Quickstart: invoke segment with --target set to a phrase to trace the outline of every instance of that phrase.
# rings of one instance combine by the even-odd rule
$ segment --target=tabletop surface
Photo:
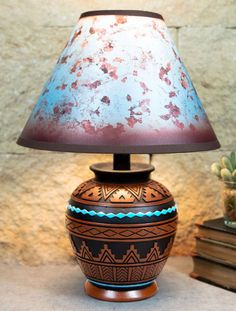
[[[143,301],[128,303],[116,303],[100,301],[86,296],[83,289],[83,285],[85,278],[77,265],[51,265],[34,267],[0,264],[0,311],[75,311],[118,311],[122,310],[129,311],[152,311],[178,311],[231,311],[235,310],[236,300],[236,294],[225,290],[190,278],[188,274],[192,269],[192,261],[190,257],[170,257],[159,278],[158,277],[159,292],[153,297]]]

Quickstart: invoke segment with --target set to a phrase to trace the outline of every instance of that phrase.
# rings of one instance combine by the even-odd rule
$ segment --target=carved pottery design
[[[148,205],[162,204],[170,202],[174,199],[173,198],[169,191],[161,184],[155,181],[151,180],[148,182],[141,184],[108,184],[99,182],[94,179],[88,181],[83,183],[73,192],[72,196],[72,200],[83,204],[94,205],[108,205],[106,204],[117,206],[130,207]]]
[[[83,272],[88,279],[85,289],[91,296],[107,300],[108,291],[112,290],[119,296],[116,301],[123,301],[123,295],[134,289],[140,292],[141,299],[148,297],[157,290],[154,280],[161,271],[169,255],[175,236],[177,225],[177,209],[171,193],[161,184],[148,178],[148,174],[153,169],[137,165],[137,171],[133,170],[130,177],[123,172],[106,170],[101,164],[98,169],[94,166],[95,178],[81,184],[73,193],[67,207],[66,226],[76,258]],[[109,182],[109,173],[113,183]],[[117,176],[117,184],[115,181]]]
[[[115,224],[97,223],[74,218],[67,215],[66,220],[66,226],[68,230],[71,234],[82,238],[94,240],[105,241],[141,241],[156,240],[164,238],[175,234],[177,225],[177,216],[174,217],[165,221],[155,222],[151,223],[137,224],[126,224],[128,225],[120,224]]]
[[[131,244],[125,255],[120,259],[116,258],[106,243],[104,245],[97,257],[94,256],[84,241],[76,254],[79,263],[82,270],[87,277],[93,280],[101,281],[111,283],[127,284],[132,283],[144,282],[154,279],[161,271],[166,261],[173,243],[173,239],[170,240],[163,253],[160,252],[157,242],[154,242],[153,246],[145,257],[141,258],[134,244]]]

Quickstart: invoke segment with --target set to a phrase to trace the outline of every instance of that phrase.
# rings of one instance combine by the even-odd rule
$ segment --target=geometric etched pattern
[[[104,244],[104,246],[97,257],[93,256],[84,240],[79,250],[76,254],[77,259],[82,270],[87,277],[92,280],[105,282],[113,284],[119,283],[119,285],[126,284],[133,284],[154,279],[161,271],[167,259],[173,243],[173,239],[171,239],[165,251],[161,254],[157,243],[156,241],[145,258],[141,258],[133,244],[131,244],[126,254],[120,259],[115,258],[115,256],[109,248],[107,244]]]
[[[106,206],[109,202],[109,206],[123,207],[127,207],[138,206],[144,206],[159,204],[157,205],[163,204],[169,202],[173,200],[171,193],[161,184],[153,180],[148,181],[150,182],[131,184],[107,184],[98,182],[94,179],[91,179],[79,185],[72,194],[71,199],[75,202],[79,202],[83,204],[102,206]]]
[[[131,242],[134,241],[157,240],[175,234],[177,225],[177,216],[174,217],[165,221],[155,223],[131,224],[124,225],[120,224],[119,225],[93,222],[77,219],[67,215],[66,218],[66,226],[69,232],[73,235],[86,239],[96,240],[103,241],[127,241]]]
[[[115,271],[116,273],[115,279],[119,280],[121,282],[126,282],[124,281],[128,280],[128,269],[124,267],[117,267]]]
[[[95,179],[91,179],[83,183],[73,192],[68,208],[69,211],[66,217],[66,226],[70,234],[76,257],[83,272],[90,279],[99,282],[116,285],[126,285],[139,284],[153,280],[161,271],[169,255],[173,242],[176,231],[177,223],[176,207],[172,196],[168,190],[162,185],[156,181],[150,180],[144,182],[128,183],[107,183],[101,182]],[[112,251],[116,245],[119,249],[119,243],[127,250],[125,254],[118,258],[118,253]],[[142,242],[148,242],[150,248],[145,255],[141,250]],[[169,218],[162,221],[161,215],[165,215]],[[132,223],[128,220],[135,217],[136,221]],[[116,218],[114,223],[107,221],[112,218]],[[141,207],[137,210],[132,209],[137,207]],[[117,220],[125,218],[122,222]],[[166,240],[170,241],[166,246]]]

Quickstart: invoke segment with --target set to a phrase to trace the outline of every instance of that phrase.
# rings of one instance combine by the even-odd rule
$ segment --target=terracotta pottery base
[[[85,285],[85,290],[88,295],[101,300],[119,302],[142,300],[154,295],[157,291],[156,278],[164,267],[170,252],[175,236],[177,224],[177,210],[173,197],[167,188],[158,182],[150,179],[150,174],[155,167],[142,163],[135,163],[130,170],[112,170],[112,163],[99,163],[91,166],[91,170],[95,173],[95,177],[79,185],[72,194],[67,210],[66,219],[66,225],[74,252],[81,269],[88,281]]]
[[[148,298],[152,296],[157,293],[158,289],[158,287],[156,281],[154,281],[149,285],[148,286],[137,289],[127,290],[119,290],[109,289],[103,288],[92,283],[88,280],[85,283],[85,292],[90,296],[97,299],[106,301],[117,302],[129,302],[141,300]]]

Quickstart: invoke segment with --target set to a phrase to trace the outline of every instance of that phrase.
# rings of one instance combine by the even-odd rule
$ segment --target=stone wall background
[[[1,179],[0,184],[0,260],[9,263],[18,262],[31,265],[51,263],[65,263],[71,261],[71,249],[64,226],[65,205],[71,192],[78,184],[92,176],[88,168],[89,164],[110,159],[111,156],[57,153],[27,149],[17,146],[15,142],[23,127],[39,94],[63,47],[73,26],[82,11],[101,9],[136,9],[160,12],[164,17],[206,110],[222,146],[221,150],[207,152],[187,154],[155,155],[153,160],[156,170],[152,177],[164,183],[173,193],[179,206],[179,227],[172,254],[190,255],[194,242],[194,222],[222,215],[219,200],[219,183],[209,172],[210,165],[222,155],[236,148],[236,7],[236,0],[117,0],[87,1],[73,0],[0,0],[0,51],[1,55],[0,70],[1,75],[0,92],[1,96],[0,156]],[[149,161],[147,156],[132,157],[143,161]]]

